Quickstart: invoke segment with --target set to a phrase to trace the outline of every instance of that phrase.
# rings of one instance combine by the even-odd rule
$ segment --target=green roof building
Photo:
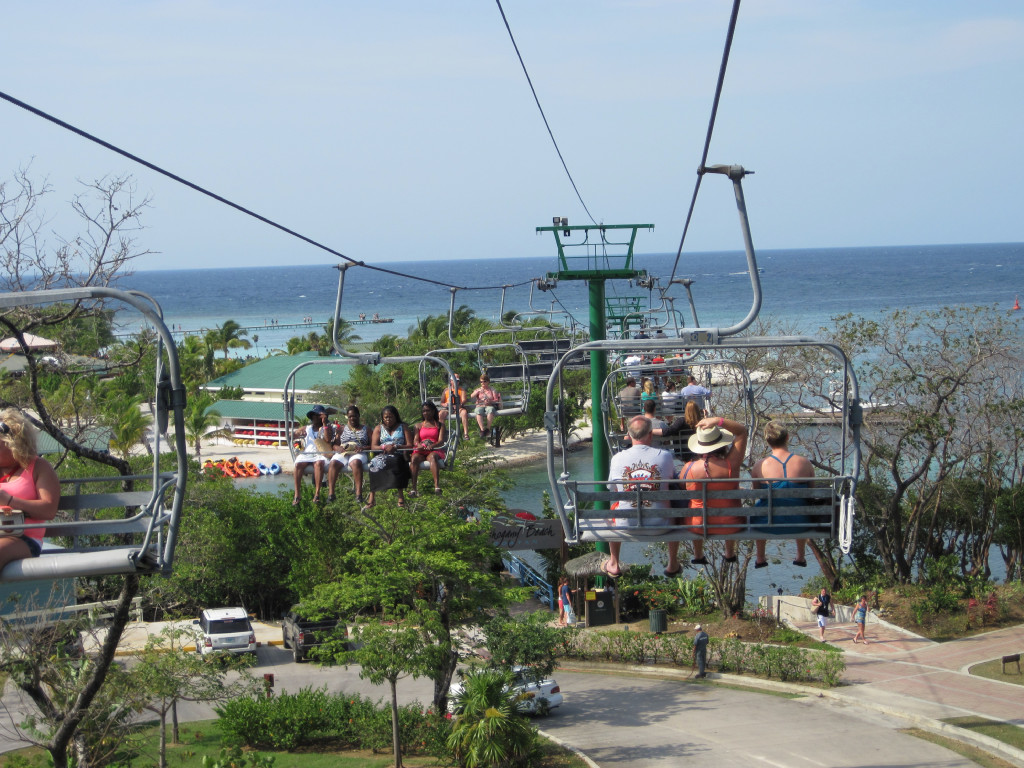
[[[322,364],[306,366],[296,374],[295,391],[300,396],[324,387],[340,386],[346,382],[352,364],[335,357],[321,357],[315,352],[307,352],[291,356],[284,355],[267,357],[231,373],[208,382],[202,389],[216,391],[224,387],[241,387],[246,396],[263,399],[282,398],[287,376],[300,364],[311,361],[323,361]]]

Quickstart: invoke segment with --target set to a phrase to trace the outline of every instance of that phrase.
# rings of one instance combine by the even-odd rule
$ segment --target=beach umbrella
[[[53,341],[29,333],[25,333],[24,337],[26,345],[29,349],[35,350],[52,349],[58,346],[57,342]],[[8,337],[0,342],[0,351],[9,352],[15,352],[21,349],[16,338],[12,337]]]

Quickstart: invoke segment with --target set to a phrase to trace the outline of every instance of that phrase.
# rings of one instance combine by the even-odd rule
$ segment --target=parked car
[[[255,634],[248,615],[242,607],[205,609],[193,623],[198,627],[196,650],[201,656],[217,652],[227,652],[235,654],[249,653],[255,655],[257,646]]]
[[[282,641],[285,648],[292,650],[294,662],[300,663],[306,660],[309,649],[321,645],[338,627],[339,619],[335,617],[324,618],[315,620],[307,618],[301,614],[301,606],[294,606],[282,617]]]
[[[529,667],[516,666],[512,668],[509,689],[521,694],[520,701],[520,710],[524,713],[530,715],[546,715],[550,710],[562,705],[563,699],[558,683],[552,678],[537,680]],[[462,683],[456,682],[451,685],[449,692],[448,711],[453,714],[458,714],[455,698],[463,692]]]

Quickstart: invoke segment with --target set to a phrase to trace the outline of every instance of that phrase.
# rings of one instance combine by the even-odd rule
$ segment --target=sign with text
[[[525,519],[515,516],[515,510],[510,510],[512,517],[496,517],[491,521],[492,529],[491,540],[495,546],[509,550],[523,550],[556,549],[560,547],[564,538],[562,526],[557,519]]]

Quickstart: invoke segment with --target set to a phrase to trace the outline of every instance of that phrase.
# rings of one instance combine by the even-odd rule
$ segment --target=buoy
[[[1020,310],[1021,308],[1020,304],[1019,303],[1019,297],[1015,296],[1015,302],[1013,308],[1012,306],[1012,310]]]

